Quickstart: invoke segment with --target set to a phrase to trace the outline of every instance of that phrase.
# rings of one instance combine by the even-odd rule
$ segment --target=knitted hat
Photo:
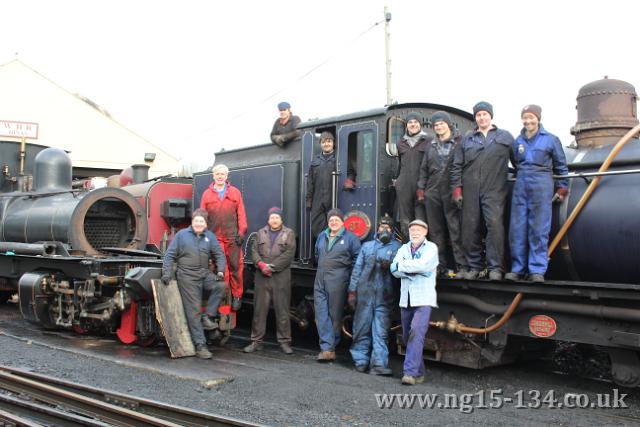
[[[327,220],[329,220],[333,217],[337,217],[342,221],[344,221],[344,216],[341,210],[337,208],[336,208],[329,210],[329,211],[327,215]]]
[[[530,113],[534,115],[538,118],[538,121],[542,120],[541,119],[541,107],[537,105],[533,104],[529,104],[529,105],[524,106],[521,113],[521,117],[526,113]]]
[[[273,214],[279,215],[282,220],[283,218],[283,212],[281,208],[277,207],[273,207],[268,210],[268,218]]]
[[[421,115],[417,112],[413,111],[415,112],[409,112],[405,117],[405,123],[407,123],[411,120],[416,120],[419,122],[421,122]]]
[[[432,125],[433,125],[438,122],[445,122],[449,127],[451,130],[453,127],[452,120],[450,115],[447,112],[443,111],[438,111],[432,114],[431,121]]]
[[[473,108],[473,112],[474,116],[480,111],[484,111],[488,112],[491,117],[493,118],[493,108],[491,104],[485,101],[479,101]]]
[[[277,107],[279,108],[277,109],[281,111],[284,110],[292,108],[288,102],[280,102]]]

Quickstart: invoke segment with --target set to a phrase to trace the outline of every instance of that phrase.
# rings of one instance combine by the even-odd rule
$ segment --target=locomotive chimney
[[[54,148],[47,148],[37,154],[34,160],[34,191],[43,192],[51,192],[69,190],[72,188],[72,163],[70,158],[66,152],[60,149]]]
[[[151,166],[144,164],[132,164],[133,178],[133,184],[139,184],[144,182],[148,180],[148,171]]]
[[[637,96],[634,86],[622,80],[608,79],[605,75],[604,79],[591,82],[580,89],[577,99],[577,124],[571,128],[571,133],[576,136],[577,147],[592,148],[614,144],[632,128],[638,124],[637,113]]]

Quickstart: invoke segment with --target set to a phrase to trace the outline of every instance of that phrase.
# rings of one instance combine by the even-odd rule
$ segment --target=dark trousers
[[[210,316],[216,316],[218,313],[218,307],[225,288],[225,283],[215,281],[213,274],[209,273],[205,278],[199,279],[190,278],[183,275],[178,274],[178,286],[180,293],[184,310],[192,340],[196,345],[201,344],[205,344],[206,341],[202,325],[202,314],[201,310],[204,290],[210,292],[206,308],[206,314]]]
[[[426,207],[427,221],[429,228],[428,239],[437,245],[439,254],[440,267],[457,269],[457,266],[466,266],[466,259],[462,250],[461,241],[461,213],[451,201],[451,194],[447,191],[440,191],[434,188],[426,193],[424,202]],[[450,239],[451,245],[451,251],[453,256],[453,260],[450,259],[448,242]]]
[[[462,242],[468,267],[473,270],[484,270],[482,255],[482,239],[485,235],[486,229],[486,262],[488,269],[503,272],[505,241],[505,234],[504,213],[506,198],[501,192],[476,193],[470,190],[468,196],[465,188],[462,215]]]
[[[315,240],[322,231],[327,228],[327,216],[328,212],[331,208],[330,200],[328,203],[321,203],[313,204],[310,213],[310,219],[311,231],[313,240]]]
[[[396,218],[399,223],[400,230],[406,240],[408,240],[408,224],[415,219],[426,220],[424,204],[420,201],[418,201],[415,193],[417,188],[414,184],[414,188],[396,188]]]
[[[291,285],[290,280],[274,280],[278,277],[273,277],[272,279],[262,280],[261,283],[254,285],[254,309],[252,323],[251,340],[255,342],[262,342],[265,334],[267,317],[271,301],[273,301],[276,323],[277,339],[279,343],[291,343],[291,326],[289,314],[290,310],[291,290]],[[256,275],[262,273],[257,270]],[[280,273],[273,273],[276,276]]]

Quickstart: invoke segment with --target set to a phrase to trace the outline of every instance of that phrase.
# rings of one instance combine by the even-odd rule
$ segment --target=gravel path
[[[315,351],[296,348],[296,355],[284,356],[275,345],[268,345],[263,352],[248,355],[240,352],[246,341],[236,337],[224,348],[215,348],[213,360],[204,361],[193,358],[170,360],[166,348],[161,346],[150,349],[122,345],[111,339],[78,337],[67,333],[46,333],[16,317],[5,306],[0,308],[0,363],[33,371],[80,383],[87,384],[204,411],[271,425],[345,425],[349,426],[408,425],[489,425],[496,426],[527,425],[639,425],[640,409],[638,394],[607,383],[584,380],[537,371],[529,366],[513,366],[476,371],[432,363],[428,365],[427,380],[424,384],[408,387],[400,385],[401,358],[392,357],[393,378],[379,377],[355,372],[345,352],[335,363],[325,365],[315,362]],[[541,400],[551,389],[561,401],[566,393],[584,394],[594,401],[597,393],[630,393],[623,401],[630,408],[608,409],[550,409],[544,403],[540,409],[517,409],[515,403],[506,403],[501,409],[473,408],[473,403],[478,404],[479,392],[485,394],[487,406],[492,402],[488,394],[493,390],[502,389],[501,397],[517,397],[520,389],[525,406],[536,402],[531,399],[537,389],[541,392]],[[457,408],[423,409],[417,404],[411,409],[400,409],[396,401],[392,409],[379,409],[375,393],[441,394],[437,403],[444,403],[442,394],[466,395],[474,400]]]

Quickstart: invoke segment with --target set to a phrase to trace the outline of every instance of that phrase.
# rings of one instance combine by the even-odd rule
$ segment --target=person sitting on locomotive
[[[209,228],[216,236],[226,256],[228,271],[228,281],[230,285],[232,296],[232,308],[235,312],[241,308],[241,300],[243,293],[243,243],[248,227],[247,218],[241,191],[228,182],[228,167],[220,163],[212,168],[213,182],[205,191],[202,197],[200,207],[206,210],[209,215]]]
[[[454,158],[450,171],[453,201],[462,212],[461,234],[463,250],[469,270],[464,278],[468,280],[475,280],[485,268],[482,255],[482,239],[486,236],[486,261],[490,280],[501,280],[503,276],[505,239],[504,214],[508,194],[507,177],[513,137],[508,131],[498,128],[492,124],[493,106],[487,102],[482,101],[473,106],[476,128],[465,135],[454,151]]]
[[[423,355],[424,342],[429,325],[432,308],[437,308],[436,280],[437,267],[439,263],[438,256],[438,249],[434,243],[426,240],[428,232],[428,226],[424,221],[414,220],[409,225],[410,241],[401,247],[394,258],[390,268],[391,274],[401,279],[400,300],[402,332],[402,338],[406,348],[406,353],[403,368],[402,384],[413,385],[424,381],[425,369]]]
[[[171,279],[174,275],[173,270],[175,264],[178,287],[192,340],[196,348],[196,356],[200,358],[209,359],[212,355],[206,346],[206,341],[203,329],[212,330],[217,328],[218,305],[225,290],[224,275],[226,264],[224,253],[215,235],[207,229],[208,213],[203,209],[197,209],[193,212],[191,225],[176,234],[164,255],[161,280],[165,285],[169,284]],[[202,300],[204,291],[210,291],[205,313],[201,313]],[[218,273],[214,276],[209,267],[209,261],[214,261]]]
[[[363,244],[353,269],[348,290],[348,303],[351,309],[355,312],[353,320],[353,338],[350,351],[357,371],[364,372],[370,367],[370,373],[378,375],[391,375],[392,372],[388,365],[388,359],[389,353],[387,344],[393,306],[395,299],[395,280],[389,270],[391,262],[401,245],[393,236],[393,226],[392,217],[384,216],[380,220],[376,235],[374,239]]]
[[[328,228],[319,235],[315,247],[315,258],[317,265],[317,269],[314,281],[314,301],[315,319],[319,336],[320,352],[317,359],[320,363],[335,360],[335,349],[340,340],[343,314],[352,267],[357,258],[361,247],[359,237],[344,228],[343,213],[338,209],[331,209],[327,215],[328,221]]]
[[[283,225],[283,211],[278,207],[274,207],[268,210],[267,225],[259,230],[253,242],[251,253],[251,259],[257,268],[255,273],[253,315],[251,334],[251,343],[244,348],[244,352],[249,353],[262,349],[262,341],[265,334],[268,311],[272,300],[276,319],[277,339],[283,352],[287,354],[292,354],[291,341],[290,303],[291,297],[291,271],[290,267],[295,255],[296,245],[295,233],[289,228]]]
[[[300,132],[297,128],[302,120],[297,116],[292,114],[290,105],[287,101],[278,103],[279,117],[274,124],[270,136],[272,142],[280,147],[284,147],[287,143],[300,137]]]
[[[404,240],[408,239],[408,223],[416,218],[424,221],[426,217],[423,203],[417,199],[416,195],[420,166],[426,149],[432,138],[425,133],[422,129],[421,116],[416,112],[411,112],[405,116],[406,127],[404,136],[396,143],[399,160],[398,169],[394,183],[396,196],[395,218],[399,225]]]
[[[459,211],[451,199],[450,186],[450,170],[456,145],[460,142],[461,136],[454,132],[453,123],[449,114],[444,111],[437,111],[431,116],[431,121],[436,137],[426,148],[420,167],[420,173],[417,185],[416,198],[424,203],[429,227],[429,239],[438,246],[440,263],[437,274],[441,277],[451,277],[454,268],[460,277],[466,274],[466,260],[462,251],[460,235],[461,220]]]
[[[547,253],[552,217],[552,201],[562,202],[568,193],[568,180],[562,179],[554,182],[552,174],[567,175],[568,171],[565,154],[558,137],[545,130],[541,123],[541,106],[530,104],[523,108],[521,114],[523,128],[513,144],[514,167],[518,170],[512,196],[509,236],[512,262],[511,272],[504,277],[508,280],[518,281],[528,273],[528,279],[534,282],[543,282],[548,263]]]
[[[310,220],[312,237],[315,238],[327,227],[327,214],[332,207],[332,187],[333,173],[336,169],[335,140],[333,134],[327,131],[321,133],[319,141],[321,148],[321,153],[311,162],[308,175],[306,201],[306,206],[310,211]]]

